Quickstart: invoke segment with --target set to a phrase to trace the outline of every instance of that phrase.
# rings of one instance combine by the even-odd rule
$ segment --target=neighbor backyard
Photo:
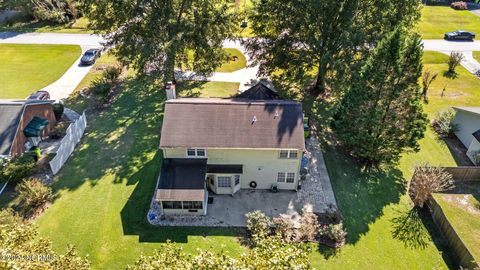
[[[34,45],[12,44],[0,44],[0,99],[14,98],[23,99],[31,93],[41,89],[59,79],[76,60],[80,57],[81,51],[80,46],[70,45]]]
[[[442,39],[447,31],[448,32],[458,30],[465,30],[480,33],[480,17],[467,10],[455,10],[447,6],[423,6],[421,12],[422,14],[421,19],[418,25],[418,29],[423,39]]]

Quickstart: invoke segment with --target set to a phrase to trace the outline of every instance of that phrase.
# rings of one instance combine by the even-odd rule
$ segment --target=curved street
[[[0,32],[0,43],[33,44],[65,44],[78,45],[82,48],[82,52],[90,48],[99,47],[106,41],[102,36],[93,34],[42,33]],[[243,69],[230,73],[216,72],[208,78],[196,76],[193,72],[178,72],[180,77],[191,79],[214,81],[239,82],[240,84],[239,91],[247,89],[250,85],[258,80],[257,76],[258,66],[248,66],[251,62],[248,56],[245,52],[245,48],[241,45],[239,41],[227,40],[223,43],[225,48],[234,48],[240,50],[247,58],[247,67]],[[424,51],[435,51],[448,54],[453,51],[459,51],[464,55],[464,59],[461,64],[470,72],[475,74],[480,68],[480,63],[473,58],[472,51],[480,51],[480,41],[467,42],[465,41],[449,41],[438,39],[432,40],[423,40]],[[45,88],[51,93],[52,98],[58,100],[67,97],[76,87],[90,70],[91,66],[84,67],[79,65],[80,57],[65,73],[60,79]]]

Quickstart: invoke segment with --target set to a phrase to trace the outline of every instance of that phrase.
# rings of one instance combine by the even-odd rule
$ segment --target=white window
[[[277,182],[280,183],[294,183],[295,181],[295,173],[287,172],[278,172],[277,177]]]
[[[196,155],[199,157],[205,157],[205,149],[196,149]]]
[[[196,156],[196,150],[194,149],[187,149],[187,157],[192,157]]]
[[[286,179],[286,173],[282,172],[279,172],[277,175],[277,182],[282,183],[284,183]]]
[[[294,183],[295,179],[295,173],[287,173],[286,182],[289,183]]]
[[[289,151],[287,150],[281,150],[280,153],[279,157],[282,158],[288,158],[289,154]]]
[[[205,149],[201,149],[189,148],[187,150],[187,157],[205,157],[206,155],[206,151]]]
[[[217,184],[218,188],[227,188],[231,187],[231,177],[229,176],[217,176]]]
[[[298,152],[295,150],[280,150],[279,157],[279,158],[284,159],[297,159],[298,157]]]

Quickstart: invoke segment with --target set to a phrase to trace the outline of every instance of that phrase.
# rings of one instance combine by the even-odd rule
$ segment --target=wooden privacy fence
[[[83,113],[79,119],[78,119],[67,128],[65,137],[61,141],[60,146],[57,151],[56,155],[50,162],[50,166],[52,171],[54,175],[58,173],[62,167],[74,150],[76,146],[81,139],[84,133],[87,123],[85,113]]]
[[[444,170],[450,173],[455,181],[463,182],[472,181],[480,181],[480,167],[469,167],[463,166],[465,167],[444,167]]]
[[[431,213],[433,219],[435,223],[439,228],[446,240],[451,249],[457,258],[460,265],[469,269],[477,269],[480,265],[475,260],[472,254],[455,230],[444,213],[442,209],[438,204],[434,197],[428,203]]]
[[[476,269],[480,267],[479,262],[476,262],[472,254],[453,227],[434,197],[433,197],[428,203],[429,209],[430,207],[432,217],[435,223],[439,228],[451,249],[457,258],[460,265],[469,269]],[[443,167],[443,169],[451,174],[454,181],[457,182],[477,182],[480,186],[480,167]]]

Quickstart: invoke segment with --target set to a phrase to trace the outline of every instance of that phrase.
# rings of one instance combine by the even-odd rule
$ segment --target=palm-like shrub
[[[19,204],[20,208],[25,215],[29,215],[33,213],[42,207],[53,199],[53,195],[51,187],[47,186],[37,179],[33,178],[20,183],[16,188],[17,193],[18,191]]]
[[[448,65],[448,73],[451,74],[456,74],[456,69],[458,65],[460,65],[461,62],[464,58],[463,54],[459,52],[453,51],[452,51],[450,55],[447,63]]]
[[[452,175],[440,167],[431,166],[427,163],[421,165],[416,167],[412,180],[411,179],[409,194],[412,200],[415,205],[422,208],[427,201],[431,198],[432,193],[440,192],[448,190],[453,188],[453,180]]]

